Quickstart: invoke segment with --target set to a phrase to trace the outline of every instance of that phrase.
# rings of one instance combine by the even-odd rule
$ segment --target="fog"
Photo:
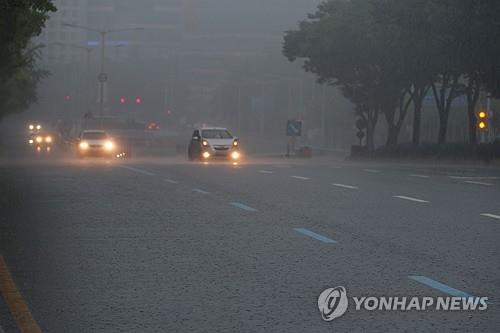
[[[284,31],[296,28],[307,12],[313,12],[318,4],[318,0],[231,1],[227,0],[111,1],[55,1],[58,11],[52,15],[41,35],[35,42],[44,45],[41,52],[40,65],[52,74],[39,85],[38,101],[22,117],[24,121],[42,121],[54,129],[62,122],[72,124],[75,135],[85,114],[100,115],[100,84],[98,80],[101,63],[100,33],[67,24],[100,30],[141,29],[107,33],[105,41],[104,70],[107,80],[103,85],[103,116],[135,120],[144,125],[153,122],[169,134],[185,140],[192,127],[203,125],[227,126],[237,135],[271,151],[282,150],[286,144],[285,129],[287,119],[303,119],[305,133],[302,144],[321,146],[329,142],[333,148],[346,148],[355,140],[352,129],[353,115],[349,112],[326,113],[326,109],[348,110],[351,106],[335,90],[318,85],[313,76],[304,72],[297,63],[289,63],[281,53]],[[321,137],[322,121],[333,125],[332,130]]]

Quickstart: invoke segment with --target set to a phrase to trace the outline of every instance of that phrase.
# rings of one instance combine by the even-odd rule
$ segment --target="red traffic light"
[[[125,97],[120,97],[120,102],[121,104],[125,104],[126,100]]]
[[[68,101],[72,98],[71,97],[70,95],[66,95],[65,98],[66,101]]]
[[[142,98],[140,97],[136,97],[135,102],[137,104],[141,104],[142,102]]]

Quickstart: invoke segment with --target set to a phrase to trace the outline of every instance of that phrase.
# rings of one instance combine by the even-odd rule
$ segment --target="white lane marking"
[[[310,179],[309,177],[297,176],[291,176],[291,178],[303,180],[310,180]]]
[[[418,178],[429,178],[431,177],[427,175],[417,174],[411,174],[408,176]]]
[[[402,196],[398,195],[399,196],[395,196],[393,197],[397,198],[410,201],[421,203],[429,203],[429,201],[424,200],[416,198],[406,196]]]
[[[487,213],[482,213],[484,214],[479,214],[482,216],[491,218],[500,220],[500,216],[498,215]]]
[[[166,182],[173,184],[178,184],[178,181],[177,181],[170,179],[165,179]]]
[[[265,170],[258,170],[259,173],[268,174],[273,174],[273,171]]]
[[[154,174],[148,171],[136,168],[125,166],[118,166],[121,168],[136,172],[141,174],[150,176],[154,176]]]
[[[464,180],[485,180],[494,180],[499,179],[499,177],[485,176],[447,176],[451,179]]]
[[[347,185],[343,184],[334,183],[331,185],[338,187],[349,189],[358,189],[358,187],[356,186]]]
[[[464,181],[464,183],[479,185],[489,186],[493,186],[495,184],[489,183],[476,181],[472,181],[468,180],[470,181]]]
[[[380,170],[372,169],[363,169],[363,171],[371,173],[378,173],[382,172]]]
[[[276,165],[275,166],[275,167],[280,168],[290,168],[293,166],[289,165],[285,165],[280,164]]]
[[[197,188],[193,188],[195,189],[192,189],[192,191],[200,194],[204,194],[205,195],[210,193],[208,192]]]

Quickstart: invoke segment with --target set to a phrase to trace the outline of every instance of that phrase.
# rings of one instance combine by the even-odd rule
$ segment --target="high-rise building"
[[[42,58],[42,62],[49,63],[61,63],[61,64],[81,61],[84,56],[83,52],[76,48],[72,48],[60,44],[70,44],[83,45],[86,38],[86,32],[65,26],[63,23],[79,24],[85,24],[87,15],[86,0],[53,0],[54,3],[58,10],[50,16],[45,28],[35,42],[46,45],[41,53]]]

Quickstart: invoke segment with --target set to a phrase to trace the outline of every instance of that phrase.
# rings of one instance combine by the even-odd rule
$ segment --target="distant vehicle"
[[[54,141],[53,143],[53,137],[50,133],[46,133],[39,131],[36,133],[34,133],[30,135],[29,134],[28,143],[36,152],[40,153],[44,152],[49,153],[52,151]]]
[[[188,155],[189,160],[199,160],[224,159],[236,161],[240,160],[241,154],[239,148],[239,140],[230,133],[228,129],[224,128],[210,127],[212,128],[201,128],[194,130],[189,144]]]
[[[28,130],[30,135],[32,135],[38,133],[42,130],[42,125],[38,123],[34,124],[35,123],[32,123],[28,125]]]
[[[111,157],[115,156],[116,150],[115,142],[113,141],[105,131],[99,130],[85,130],[80,133],[78,139],[77,156],[81,158],[89,156],[104,157]]]

